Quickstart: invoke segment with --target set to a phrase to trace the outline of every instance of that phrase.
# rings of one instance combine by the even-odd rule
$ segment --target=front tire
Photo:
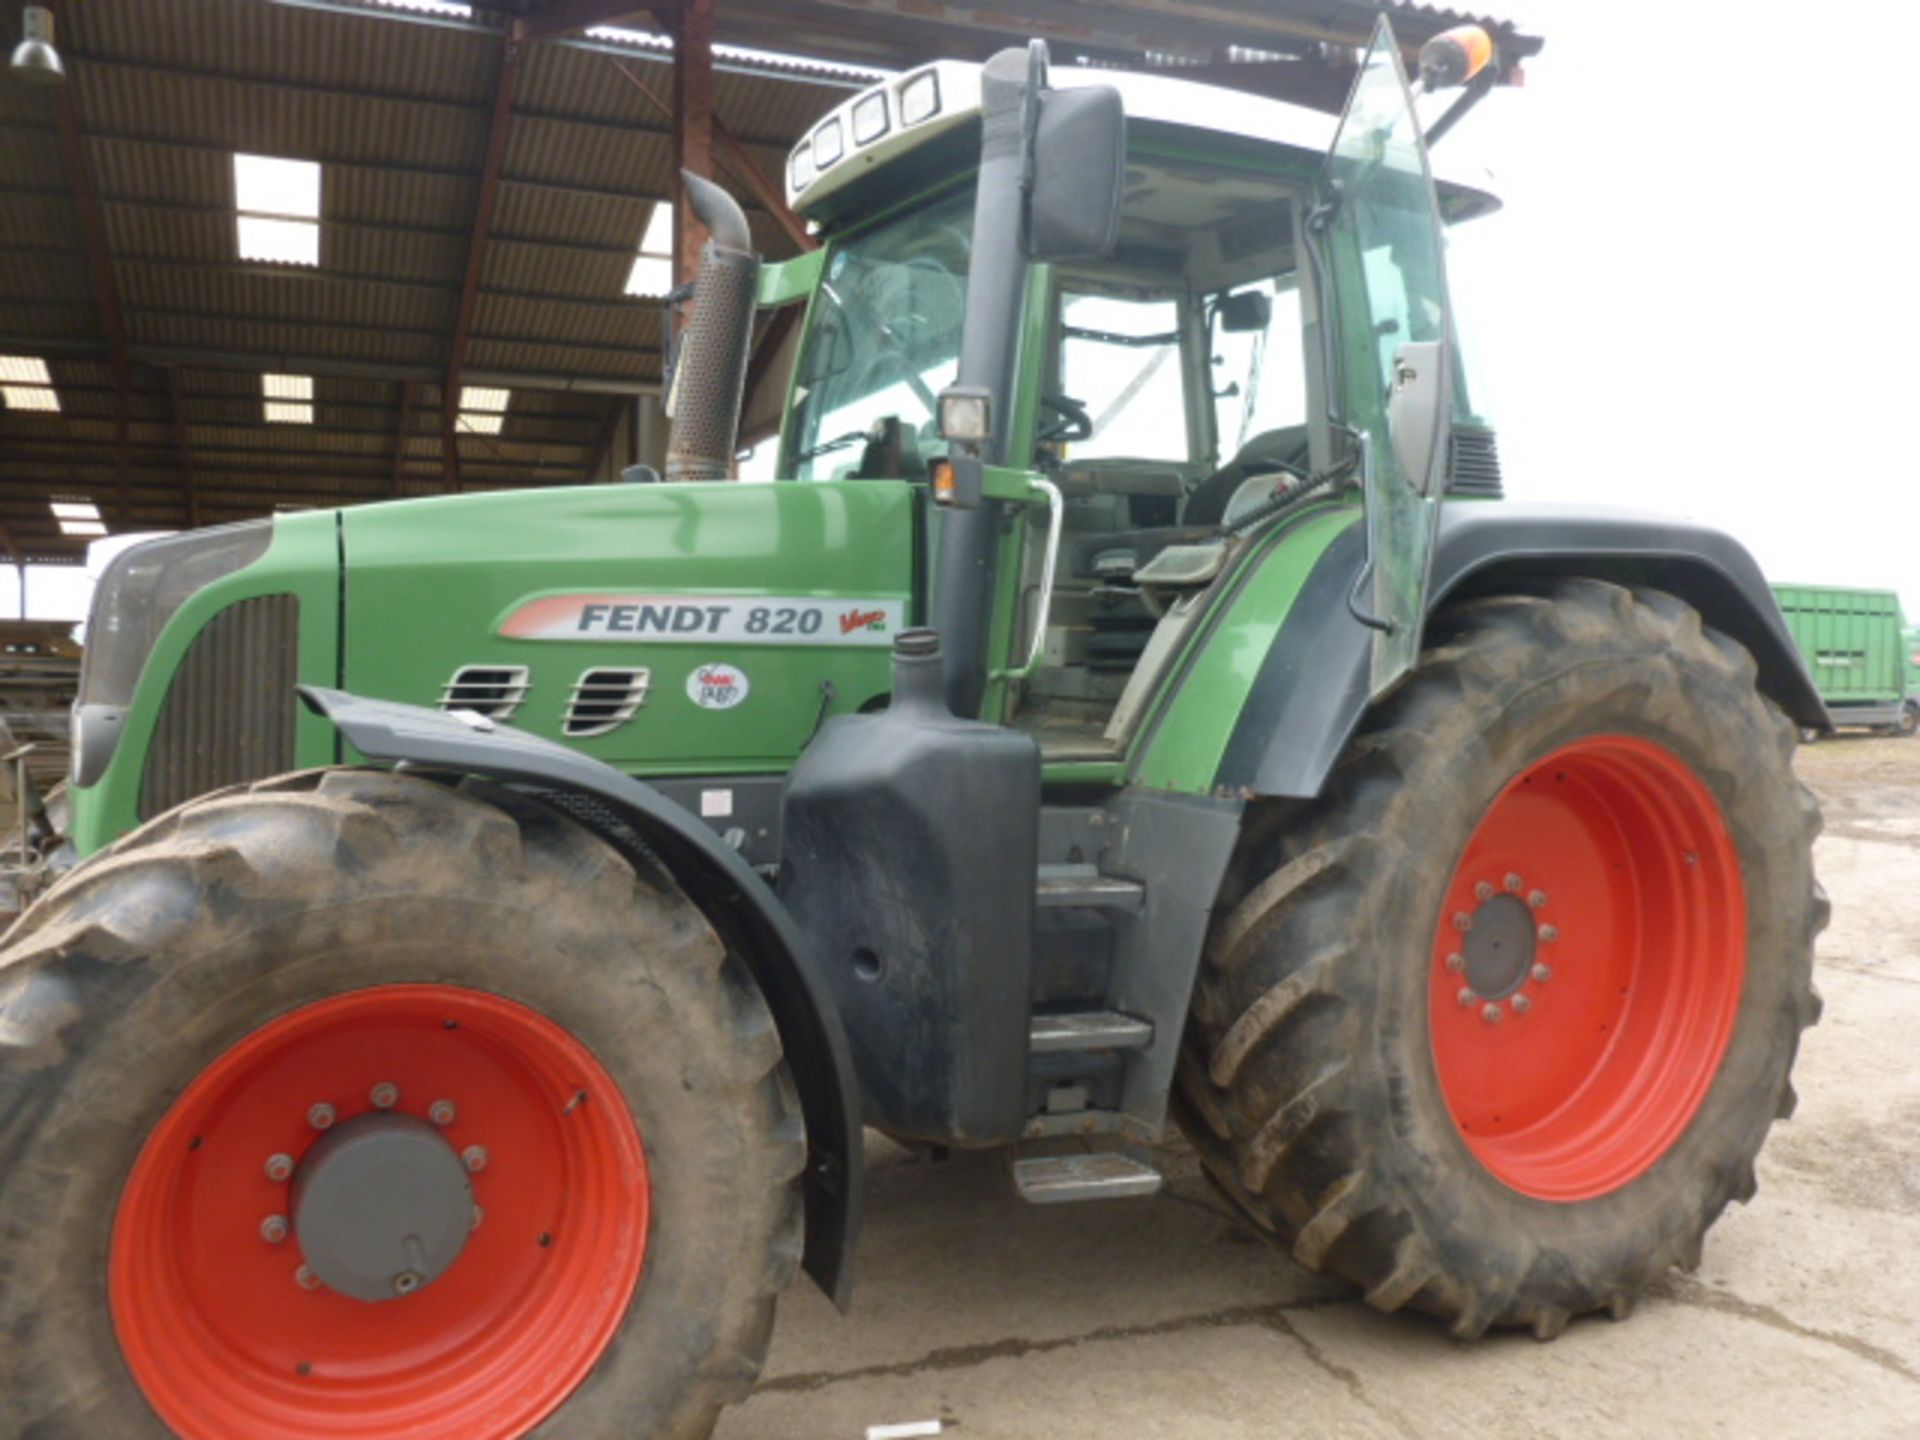
[[[1791,773],[1794,728],[1756,692],[1751,657],[1671,596],[1576,580],[1543,595],[1474,600],[1437,617],[1421,665],[1366,723],[1316,803],[1277,815],[1247,842],[1208,947],[1182,1062],[1179,1112],[1211,1175],[1257,1224],[1287,1239],[1303,1264],[1351,1278],[1381,1310],[1410,1305],[1442,1317],[1464,1339],[1501,1324],[1553,1337],[1573,1315],[1603,1307],[1620,1317],[1669,1266],[1697,1264],[1704,1234],[1729,1201],[1754,1195],[1754,1161],[1771,1123],[1794,1106],[1788,1076],[1801,1029],[1816,1017],[1811,944],[1827,913],[1810,868],[1818,810]]]
[[[576,823],[517,793],[471,781],[457,788],[385,772],[336,770],[285,777],[202,799],[158,819],[71,874],[13,928],[0,959],[0,1334],[0,1432],[45,1437],[317,1437],[700,1436],[751,1386],[770,1336],[774,1299],[799,1262],[804,1134],[772,1018],[746,972],[667,875],[636,867]],[[367,1210],[403,1182],[433,1193],[387,1296],[351,1294]],[[324,1200],[321,1155],[372,1142],[388,1167],[338,1203]],[[470,1220],[464,1235],[440,1219],[450,1197]],[[329,1158],[328,1184],[351,1183],[354,1164]]]

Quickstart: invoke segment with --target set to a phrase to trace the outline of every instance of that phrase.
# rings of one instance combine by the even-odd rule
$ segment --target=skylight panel
[[[318,219],[320,212],[320,166],[318,162],[237,153],[234,157],[236,208],[243,213],[293,218]]]
[[[411,11],[454,18],[472,18],[472,5],[451,0],[365,0],[365,2],[378,8]]]
[[[669,203],[655,203],[641,237],[637,255],[631,267],[624,292],[630,296],[649,297],[663,296],[673,289],[674,269],[672,256],[673,238],[673,212]]]
[[[317,266],[319,255],[319,226],[313,223],[242,215],[237,218],[238,253],[241,259],[272,263]]]
[[[234,160],[237,252],[242,259],[276,264],[319,265],[320,166],[318,162],[235,153]]]
[[[0,385],[0,395],[9,409],[24,411],[36,411],[58,413],[61,408],[57,392],[50,387],[38,386]]]
[[[264,397],[271,399],[312,401],[313,396],[313,381],[311,376],[267,373],[262,376]]]
[[[50,502],[51,513],[60,521],[100,521],[102,517],[94,502],[74,500],[69,501],[55,500]]]
[[[37,357],[10,355],[0,355],[0,382],[18,385],[51,386],[52,380],[44,359]]]
[[[671,256],[673,242],[672,207],[665,203],[655,203],[638,247],[642,254],[657,256]]]
[[[497,413],[471,412],[461,412],[457,419],[457,429],[469,433],[496,435],[502,432],[504,416]]]
[[[460,409],[466,411],[504,412],[507,408],[510,396],[510,389],[474,386],[462,386]]]
[[[312,424],[314,417],[313,406],[309,403],[266,401],[264,405],[264,413],[266,421],[274,423],[303,424]]]
[[[59,528],[62,535],[76,537],[90,537],[95,538],[104,536],[108,533],[106,525],[100,521],[59,521]]]

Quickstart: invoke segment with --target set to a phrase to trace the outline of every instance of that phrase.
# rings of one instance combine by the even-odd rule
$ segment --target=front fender
[[[1761,571],[1743,545],[1722,531],[1657,515],[1539,504],[1452,501],[1442,506],[1429,588],[1428,613],[1453,600],[1525,587],[1544,578],[1585,577],[1664,590],[1694,606],[1706,623],[1738,640],[1757,661],[1759,688],[1801,726],[1831,727],[1826,709]],[[1353,619],[1344,603],[1364,560],[1362,534],[1356,525],[1327,547],[1276,635],[1221,756],[1215,779],[1216,791],[1286,798],[1315,797],[1369,706],[1370,632]]]
[[[354,749],[371,760],[410,764],[423,769],[485,776],[548,792],[564,810],[624,851],[649,853],[664,864],[753,973],[774,1015],[800,1095],[808,1136],[805,1270],[843,1309],[851,1296],[851,1256],[860,1220],[863,1161],[858,1093],[842,1021],[804,938],[769,886],[694,816],[647,785],[564,745],[479,717],[354,696],[342,691],[304,685],[299,692],[309,707],[332,723]]]

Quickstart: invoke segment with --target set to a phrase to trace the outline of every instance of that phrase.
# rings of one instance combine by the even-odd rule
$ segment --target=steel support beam
[[[692,212],[680,176],[687,171],[705,179],[713,179],[713,0],[676,0],[667,16],[674,48],[672,130],[676,285],[693,281],[707,233]]]
[[[715,113],[711,118],[713,134],[727,152],[728,167],[802,252],[818,248],[818,242],[808,231],[805,223],[789,207],[780,188],[767,178],[746,148]],[[610,58],[610,63],[660,111],[671,116],[671,108],[623,61]]]
[[[130,419],[131,373],[125,317],[113,269],[105,226],[79,121],[71,83],[54,87],[53,98],[65,169],[79,221],[94,302],[106,337],[115,390],[116,458],[116,518],[123,521],[126,504],[126,439]]]
[[[408,440],[411,432],[411,422],[416,390],[416,382],[409,380],[401,380],[400,385],[398,418],[395,427],[395,434],[391,461],[389,491],[394,496],[399,497]]]
[[[551,0],[546,6],[526,16],[520,23],[520,34],[528,41],[556,39],[598,26],[616,24],[647,13],[649,6],[645,0],[635,4],[633,0]]]
[[[516,31],[505,40],[498,71],[475,212],[469,238],[467,262],[450,344],[442,394],[442,451],[444,483],[449,490],[460,490],[459,460],[455,426],[466,353],[485,260],[486,249],[511,120],[523,43]]]
[[[174,445],[184,480],[188,528],[197,529],[202,524],[195,462],[188,433],[178,368],[171,368],[166,371],[170,408],[170,425]]]

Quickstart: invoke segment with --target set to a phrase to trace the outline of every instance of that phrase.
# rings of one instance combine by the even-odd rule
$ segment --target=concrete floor
[[[1422,1318],[1376,1314],[1339,1285],[1309,1275],[1226,1216],[1182,1146],[1167,1147],[1168,1189],[1151,1200],[1039,1209],[1016,1200],[998,1157],[971,1156],[937,1167],[876,1140],[855,1313],[842,1318],[809,1285],[784,1300],[767,1374],[754,1398],[721,1420],[719,1440],[860,1440],[870,1425],[938,1419],[965,1440],[1115,1440],[1119,1437],[1594,1437],[1599,1436],[1920,1437],[1920,741],[1845,739],[1802,749],[1801,770],[1820,794],[1829,822],[1816,857],[1835,909],[1818,957],[1826,1019],[1806,1037],[1796,1075],[1802,1104],[1764,1151],[1755,1203],[1732,1209],[1710,1235],[1699,1274],[1671,1276],[1626,1324],[1587,1318],[1546,1346],[1517,1334],[1459,1346]]]

